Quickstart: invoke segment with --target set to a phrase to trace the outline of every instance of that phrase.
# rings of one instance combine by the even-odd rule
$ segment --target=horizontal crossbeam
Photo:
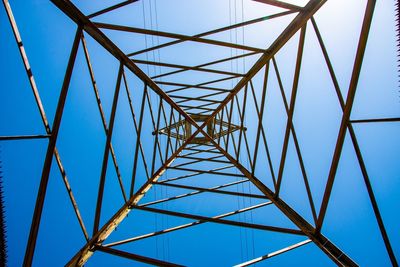
[[[229,220],[209,217],[178,212],[165,210],[154,208],[138,206],[134,206],[131,208],[135,209],[157,213],[174,216],[197,220],[205,221],[210,222],[229,225],[249,228],[253,229],[270,231],[275,232],[290,234],[301,235],[305,235],[299,230],[291,229],[264,225],[247,223],[243,222]]]

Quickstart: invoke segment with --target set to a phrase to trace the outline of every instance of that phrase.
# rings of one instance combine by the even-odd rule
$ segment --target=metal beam
[[[305,234],[298,230],[279,227],[263,225],[259,224],[254,224],[242,222],[210,217],[203,216],[190,214],[179,212],[165,210],[154,208],[139,206],[133,206],[132,208],[134,209],[146,211],[163,214],[191,219],[216,223],[229,225],[249,228],[253,229],[270,231],[275,232],[290,234],[299,235],[303,235]]]
[[[303,9],[292,21],[278,37],[270,46],[263,55],[251,68],[241,80],[237,84],[232,90],[231,92],[215,110],[209,117],[194,133],[196,136],[208,123],[210,121],[226,106],[228,102],[232,100],[238,93],[251,79],[286,43],[298,30],[304,26],[307,22],[319,9],[327,0],[310,0],[307,4]]]
[[[235,267],[243,267],[252,265],[262,261],[273,257],[287,252],[294,249],[298,248],[311,242],[313,242],[309,239],[302,241],[293,245],[287,247],[268,254],[257,258],[234,266]]]
[[[32,264],[41,219],[49,178],[53,157],[54,152],[55,154],[56,143],[60,126],[66,99],[72,74],[75,61],[79,46],[80,39],[82,34],[82,28],[78,27],[74,40],[69,59],[57,106],[52,128],[51,137],[50,136],[43,168],[39,187],[34,211],[27,245],[23,265],[26,266],[31,266]]]
[[[154,265],[152,266],[169,267],[185,267],[182,265],[176,264],[144,256],[136,254],[126,252],[126,251],[117,250],[109,247],[100,246],[96,246],[95,249],[102,252],[114,255],[144,263]]]
[[[286,11],[279,13],[266,16],[265,16],[251,20],[242,22],[217,29],[215,29],[192,36],[190,37],[202,37],[220,32],[226,31],[252,24],[260,22],[279,17],[294,13],[292,12],[294,11]],[[129,57],[137,55],[148,52],[165,47],[173,45],[184,42],[184,40],[177,40],[173,41],[162,44],[141,50],[136,52],[130,53],[128,55]]]
[[[391,122],[400,122],[400,118],[375,118],[371,119],[353,119],[348,121],[353,124],[364,123],[374,123]]]
[[[372,186],[370,180],[361,152],[352,124],[351,119],[347,125],[353,145],[363,177],[375,216],[383,239],[389,256],[393,265],[395,266],[398,265],[397,260],[395,256],[387,233],[384,224]],[[345,108],[345,103],[334,71],[329,57],[327,51],[316,23],[313,17],[311,20],[327,65],[332,80],[334,84],[334,87],[343,112]],[[394,122],[393,118],[388,118],[384,119],[374,119],[365,121],[361,120],[360,123],[369,122]]]
[[[248,46],[220,41],[209,39],[198,37],[187,36],[187,35],[159,31],[147,29],[138,28],[127,26],[118,25],[103,23],[96,22],[94,23],[96,27],[104,29],[135,33],[158,36],[177,39],[180,40],[197,42],[207,44],[220,46],[238,49],[256,52],[261,53],[266,52],[262,49]]]
[[[169,201],[183,198],[199,194],[207,191],[203,188],[200,189],[195,189],[198,191],[194,191],[187,193],[181,194],[176,196],[165,198],[152,201],[141,204],[138,206],[147,206],[161,203]],[[208,190],[215,190],[246,182],[248,182],[248,180],[247,179],[243,179],[237,181],[226,184],[205,189]],[[164,184],[168,185],[169,184],[164,181],[162,182],[157,182],[152,184],[159,184],[163,185]]]
[[[144,60],[132,59],[133,62],[138,64],[151,65],[165,67],[172,68],[176,68],[184,70],[191,70],[195,71],[212,73],[224,75],[229,75],[239,77],[239,76],[243,76],[243,74],[226,71],[219,70],[206,68],[202,67],[193,66],[189,66],[177,64],[161,62],[152,61]],[[165,75],[158,75],[158,77],[167,76]],[[154,79],[154,77],[151,78]]]
[[[93,13],[87,16],[88,18],[92,18],[109,12],[119,8],[127,5],[139,1],[137,0],[127,0],[109,7],[103,9]]]
[[[46,131],[47,135],[51,136],[51,131],[44,108],[42,104],[41,98],[35,81],[33,73],[28,60],[28,57],[25,51],[21,37],[8,0],[2,0],[15,38],[21,57],[25,70],[29,80],[31,89],[41,117],[43,125]],[[61,158],[58,152],[57,147],[55,147],[54,152],[54,156],[57,164],[66,189],[75,213],[81,228],[86,240],[90,239],[82,218],[76,201],[72,190],[70,186],[69,181],[62,163]]]
[[[196,124],[185,111],[180,108],[169,96],[130,59],[100,30],[70,1],[66,0],[51,0],[58,8],[79,25],[81,25],[86,32],[96,41],[102,46],[120,62],[125,66],[147,85],[155,92],[159,95],[176,110],[184,116],[188,121],[194,125]]]
[[[294,11],[301,11],[303,8],[300,6],[295,5],[280,1],[276,0],[254,0],[254,1],[270,5]]]
[[[340,159],[349,120],[359,79],[361,69],[364,55],[367,43],[368,37],[373,15],[376,2],[375,0],[369,0],[367,4],[360,36],[357,51],[350,83],[340,127],[329,173],[321,206],[316,227],[317,233],[321,230],[327,209],[335,178]]]
[[[220,187],[214,188],[204,188],[192,186],[178,184],[174,184],[162,182],[163,183],[157,182],[156,182],[152,184],[172,187],[184,189],[193,190],[204,192],[207,192],[221,194],[231,195],[243,197],[257,198],[262,199],[266,199],[268,198],[264,195],[258,195],[254,194],[242,193],[227,191],[222,191],[217,189]]]
[[[206,221],[198,220],[193,222],[177,226],[147,234],[126,239],[110,243],[103,245],[109,247],[128,243],[140,240],[147,238],[156,236],[187,228],[208,222]],[[235,215],[252,210],[266,206],[267,206],[273,203],[269,201],[270,202],[266,202],[248,207],[234,211],[214,216],[211,218],[219,219],[230,216]]]
[[[282,149],[280,162],[277,181],[276,192],[277,197],[279,195],[281,183],[283,178],[283,174],[285,165],[287,152],[289,141],[291,129],[292,128],[294,111],[296,100],[298,86],[301,68],[305,39],[306,29],[305,25],[301,30],[300,35],[297,56],[296,64],[291,94],[289,107],[287,111],[287,120],[286,127]]]
[[[274,192],[263,183],[242,165],[238,162],[235,159],[213,140],[203,131],[203,134],[210,139],[210,141],[217,147],[220,152],[224,154],[229,161],[237,167],[241,172],[246,177],[264,194],[271,200],[276,207],[280,210],[306,235],[328,256],[337,264],[340,266],[358,266],[353,260],[337,247],[322,234],[320,233],[316,233],[315,228],[310,224],[299,214],[280,198],[276,196]]]
[[[40,134],[38,135],[16,135],[4,136],[0,136],[0,141],[21,140],[40,139],[46,139],[50,137],[52,135],[48,134]]]
[[[113,99],[110,118],[109,124],[109,128],[107,132],[106,140],[100,177],[99,181],[99,185],[96,209],[93,227],[93,235],[95,235],[98,230],[100,221],[101,212],[103,196],[107,170],[108,164],[108,160],[110,152],[111,141],[112,137],[115,119],[116,112],[118,103],[119,95],[121,84],[123,70],[123,66],[124,65],[120,64]],[[125,202],[127,201],[125,192],[123,190],[123,195]]]

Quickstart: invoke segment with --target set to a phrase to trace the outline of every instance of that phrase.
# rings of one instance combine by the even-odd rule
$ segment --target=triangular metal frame
[[[96,250],[157,265],[168,266],[179,266],[173,264],[113,249],[102,245],[107,238],[124,219],[132,209],[150,209],[137,204],[154,184],[161,183],[157,181],[184,150],[194,143],[201,145],[207,145],[215,149],[240,171],[242,176],[249,180],[264,195],[255,197],[266,198],[299,228],[298,233],[304,235],[309,239],[284,249],[279,254],[300,246],[312,241],[339,266],[358,266],[355,262],[321,233],[346,133],[349,131],[351,138],[380,230],[393,266],[398,265],[386,232],[352,125],[350,117],[376,1],[368,0],[348,93],[345,100],[341,94],[336,78],[313,15],[322,7],[326,0],[310,0],[303,8],[280,1],[261,0],[257,1],[287,9],[289,13],[298,12],[298,14],[267,50],[258,51],[253,48],[211,40],[198,36],[187,36],[91,22],[91,18],[134,2],[126,1],[90,15],[86,16],[68,0],[51,0],[54,4],[77,24],[78,28],[74,41],[52,128],[50,128],[44,110],[10,6],[7,0],[3,0],[17,42],[46,131],[46,135],[28,136],[2,137],[2,140],[8,140],[30,138],[50,138],[34,213],[24,262],[24,266],[31,266],[33,258],[53,156],[54,155],[60,170],[72,204],[87,242],[66,265],[69,266],[82,266]],[[293,136],[305,180],[311,207],[314,207],[307,180],[292,120],[302,59],[306,26],[311,21],[324,54],[343,111],[340,129],[319,215],[312,208],[315,226],[311,224],[286,203],[279,196],[290,133]],[[132,60],[101,32],[99,28],[104,28],[159,35],[174,38],[243,49],[263,54],[245,75],[228,73],[241,79],[222,101],[215,101],[218,105],[207,117],[188,113],[164,91],[136,65],[137,61]],[[238,105],[237,94],[244,89],[247,97],[248,87],[254,92],[252,78],[265,67],[263,98],[260,109],[257,107],[259,127],[257,132],[256,145],[258,150],[259,137],[264,134],[261,124],[268,70],[272,62],[280,82],[278,67],[274,57],[287,41],[300,30],[300,36],[295,73],[290,104],[283,96],[288,117],[280,166],[273,190],[260,181],[254,174],[256,150],[254,154],[254,164],[250,170],[243,166],[238,159],[241,144],[233,157],[228,151],[229,136],[224,149],[220,143],[220,138],[224,135],[231,135],[234,130],[246,131],[243,125],[244,109],[239,113],[241,117],[241,127],[223,121],[223,113],[230,102],[232,110],[235,99]],[[97,203],[93,235],[90,237],[85,228],[56,147],[57,138],[74,63],[80,42],[82,43],[99,106],[105,132],[107,136]],[[169,144],[171,136],[177,138],[176,146],[168,145],[165,160],[159,170],[154,170],[154,157],[151,174],[147,173],[148,180],[137,192],[133,192],[135,178],[133,174],[130,195],[126,194],[123,188],[114,151],[111,142],[117,103],[121,84],[125,85],[130,103],[131,99],[124,70],[126,68],[143,81],[144,87],[139,123],[136,120],[132,105],[131,109],[136,131],[138,135],[136,144],[135,159],[137,159],[139,151],[144,159],[140,138],[143,116],[143,109],[146,101],[150,105],[147,92],[149,87],[164,101],[171,107],[169,126],[160,130],[167,134]],[[101,105],[84,37],[83,30],[114,56],[120,63],[110,121],[107,125]],[[125,204],[101,228],[99,224],[105,179],[109,154],[111,154],[125,200]],[[197,129],[190,137],[180,133],[171,134],[171,127],[179,128],[190,127],[180,121],[173,123],[173,109],[181,117]],[[186,214],[177,214],[202,221],[217,221],[230,224],[219,217],[207,218]],[[203,66],[190,67],[178,66],[183,69],[192,69],[210,72],[224,72],[208,69]],[[209,189],[190,187],[195,190],[217,192],[220,187]],[[224,133],[217,131],[217,124],[223,125],[229,129]],[[273,231],[292,231],[289,229],[281,229],[258,225]],[[193,142],[200,133],[204,136],[203,142]],[[246,266],[255,262],[251,261],[240,266]],[[172,154],[167,158],[169,146]],[[135,172],[137,160],[133,166]],[[158,210],[157,212],[172,213]],[[196,87],[206,87],[204,84]]]

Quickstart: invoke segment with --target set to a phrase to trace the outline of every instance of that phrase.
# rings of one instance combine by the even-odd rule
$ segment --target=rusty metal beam
[[[353,119],[349,120],[349,123],[355,124],[360,123],[374,123],[391,122],[400,122],[400,118],[375,118],[371,119]]]
[[[286,9],[294,11],[302,11],[303,8],[300,6],[299,6],[285,2],[280,1],[276,0],[254,0],[254,1],[270,5]]]
[[[83,50],[85,55],[86,61],[88,68],[94,93],[96,98],[97,105],[101,118],[104,130],[106,135],[107,135],[108,131],[109,131],[105,116],[102,105],[99,92],[97,87],[97,83],[94,74],[94,70],[93,70],[91,62],[90,57],[85,38],[83,33],[81,39]],[[118,181],[125,201],[126,201],[126,195],[122,180],[122,179],[119,167],[117,161],[114,149],[112,143],[110,143],[110,151],[112,158],[112,159],[117,176]]]
[[[256,52],[261,53],[266,52],[262,49],[233,43],[231,43],[220,41],[198,37],[187,36],[187,35],[159,31],[139,28],[127,26],[110,24],[105,23],[95,22],[94,25],[99,28],[104,29],[119,31],[142,34],[158,36],[177,39],[179,40],[197,42],[207,44],[220,46],[238,49]]]
[[[139,120],[139,127],[138,125],[135,114],[133,105],[132,98],[126,77],[125,72],[123,72],[123,79],[129,104],[131,114],[133,121],[134,126],[137,136],[140,135],[140,117]],[[150,176],[148,169],[148,167],[142,143],[139,137],[138,141],[142,159],[147,179],[150,179],[151,174]],[[154,121],[151,109],[150,108],[150,112],[152,117],[152,121]],[[146,90],[142,93],[146,95],[147,91],[148,90]],[[141,114],[138,116],[142,116]]]
[[[204,67],[190,66],[183,65],[170,63],[161,62],[144,60],[134,59],[132,59],[133,62],[138,64],[151,65],[165,67],[172,68],[176,68],[188,71],[189,70],[197,71],[202,72],[212,73],[224,75],[229,75],[237,77],[241,77],[244,74],[232,72],[213,69],[205,68]],[[158,75],[159,76],[157,78],[162,77],[167,75]],[[155,79],[154,76],[150,78]]]
[[[117,250],[109,247],[100,246],[96,245],[98,246],[95,246],[95,249],[102,252],[110,254],[129,259],[136,261],[141,262],[155,266],[166,267],[185,267],[182,265],[176,264],[169,262],[163,261],[156,259],[136,254],[126,252],[126,251]]]
[[[235,56],[221,59],[205,63],[191,67],[192,68],[204,68],[204,67],[212,65],[234,60],[250,56],[256,55],[259,53],[255,52],[248,52],[250,53],[245,53]],[[153,76],[150,78],[154,79],[171,75],[184,72],[190,70],[188,69],[179,69],[181,70],[177,70]]]
[[[109,12],[127,5],[139,1],[137,0],[127,0],[109,7],[103,9],[93,13],[87,16],[89,18],[93,18],[95,17]]]
[[[95,246],[101,244],[115,229],[125,218],[131,210],[132,205],[136,205],[144,196],[151,187],[153,182],[156,182],[165,171],[168,166],[172,164],[178,154],[183,150],[184,146],[182,146],[169,158],[165,162],[154,174],[151,179],[144,183],[136,193],[113,215],[101,228],[75,255],[66,265],[66,266],[70,267],[81,266],[91,257],[95,250]]]
[[[147,85],[144,85],[144,88],[141,103],[141,108],[139,116],[139,123],[137,131],[137,135],[136,140],[133,165],[131,180],[130,187],[130,194],[128,195],[132,196],[133,194],[136,177],[138,159],[138,155],[139,149],[141,143],[140,138],[141,140],[142,125],[143,121],[144,111],[146,103]]]
[[[306,172],[304,163],[296,133],[293,123],[291,123],[290,128],[292,134],[293,140],[298,158],[303,178],[304,183],[306,188],[308,198],[310,206],[314,221],[315,222],[317,221],[317,217],[314,200],[313,199],[311,189],[309,184],[308,177]],[[289,107],[285,94],[284,90],[283,85],[275,58],[272,59],[281,94],[285,108],[287,114],[289,114]]]
[[[353,70],[342,117],[334,153],[332,160],[323,198],[316,226],[317,231],[321,230],[327,209],[335,178],[345,138],[352,108],[360,74],[369,33],[376,1],[374,0],[369,0],[366,8],[362,27],[357,50],[355,61],[353,66]]]
[[[120,64],[113,99],[110,118],[109,124],[109,128],[107,132],[106,142],[104,152],[102,165],[99,183],[98,195],[97,200],[96,209],[93,227],[93,235],[95,235],[98,230],[100,221],[101,212],[103,196],[107,170],[109,154],[110,154],[110,148],[114,125],[116,112],[118,103],[119,95],[121,84],[123,70],[123,66],[124,65]],[[125,202],[127,201],[125,192],[123,190],[123,195]]]
[[[82,26],[85,31],[97,42],[102,46],[120,62],[146,84],[156,93],[161,96],[164,100],[185,117],[188,121],[194,125],[196,124],[185,111],[180,108],[165,92],[132,61],[99,29],[71,2],[67,0],[51,0],[56,6],[77,24]]]
[[[173,211],[165,210],[154,208],[139,206],[136,205],[132,207],[134,209],[163,214],[167,215],[180,217],[197,220],[210,222],[229,225],[249,228],[253,229],[270,231],[275,232],[290,234],[299,235],[303,235],[305,234],[298,230],[279,227],[248,223],[236,221],[217,218],[203,216]]]
[[[147,234],[126,239],[106,244],[103,246],[110,247],[128,243],[148,238],[160,235],[187,228],[208,222],[206,221],[198,220],[193,222],[177,226]],[[238,214],[259,208],[273,204],[271,203],[273,202],[270,201],[255,205],[234,211],[215,216],[211,217],[217,219],[222,219],[222,218]]]
[[[183,198],[199,194],[207,191],[204,190],[215,190],[243,183],[248,182],[250,181],[246,179],[242,179],[237,181],[217,186],[205,189],[204,188],[200,189],[196,189],[196,191],[191,191],[191,192],[178,195],[171,197],[156,200],[144,203],[139,205],[140,206],[147,206],[161,203],[169,201]],[[164,181],[162,182],[157,182],[152,184],[159,184],[163,185],[164,184],[168,184],[168,183]]]
[[[66,99],[72,74],[75,61],[79,46],[80,38],[82,34],[82,28],[78,27],[74,40],[64,78],[57,106],[50,137],[48,145],[42,173],[35,206],[27,245],[23,265],[26,266],[31,266],[32,264],[41,219],[50,173],[54,152],[55,154],[56,143],[60,126]]]
[[[26,54],[21,37],[8,0],[3,0],[3,3],[17,44],[22,60],[25,70],[29,80],[31,89],[41,117],[43,125],[46,131],[47,135],[51,136],[51,131],[44,108],[42,104],[41,98],[39,94],[32,70],[29,63],[27,54]],[[66,189],[71,203],[73,207],[74,211],[86,240],[88,240],[89,236],[85,226],[81,215],[66,173],[62,163],[61,158],[58,152],[57,147],[55,147],[54,152],[54,156],[57,164]]]
[[[252,265],[262,261],[287,252],[294,249],[298,248],[311,242],[313,242],[309,239],[302,241],[293,245],[287,247],[268,254],[251,260],[245,262],[234,266],[235,267],[243,267]]]
[[[21,140],[40,139],[46,139],[50,137],[52,135],[48,134],[40,134],[38,135],[16,135],[4,136],[0,136],[0,141]]]
[[[202,133],[217,147],[220,152],[224,154],[231,163],[236,166],[239,171],[246,177],[264,194],[268,197],[279,210],[284,214],[306,235],[328,256],[337,264],[340,266],[358,266],[355,262],[334,244],[330,241],[320,232],[316,233],[315,228],[310,224],[299,214],[294,210],[286,203],[281,199],[269,188],[257,178],[234,158],[213,140],[209,137],[205,131]]]
[[[201,192],[206,192],[220,194],[232,195],[237,196],[244,197],[257,198],[262,199],[266,199],[268,198],[264,195],[251,194],[247,193],[242,193],[227,191],[218,190],[218,186],[217,188],[204,188],[193,186],[184,185],[178,184],[173,184],[164,182],[160,183],[161,182],[156,182],[152,184],[167,186],[184,189],[200,191]]]
[[[370,180],[361,152],[352,124],[353,121],[350,120],[347,126],[353,145],[357,158],[364,180],[371,203],[381,234],[383,240],[385,244],[388,254],[393,265],[394,266],[398,265],[397,260],[395,256],[384,224],[372,186]],[[327,65],[340,105],[343,112],[345,109],[345,103],[334,71],[329,57],[321,35],[313,17],[311,20]],[[390,122],[397,121],[392,118],[386,118],[382,119],[362,120],[357,121],[361,123],[370,122]]]
[[[234,97],[269,60],[275,55],[298,30],[304,26],[307,22],[319,9],[327,0],[310,0],[307,4],[303,9],[292,21],[278,37],[270,46],[263,55],[250,69],[246,74],[236,85],[231,92],[215,110],[209,117],[193,134],[196,135],[206,126],[208,122],[212,120],[218,112],[220,112]]]
[[[291,14],[294,12],[292,11],[286,11],[279,13],[266,16],[265,16],[251,20],[242,22],[217,29],[215,29],[192,36],[190,37],[202,37],[220,32],[226,31],[252,24],[260,22],[279,17]],[[148,52],[165,47],[173,45],[184,42],[184,40],[177,40],[173,41],[162,44],[141,50],[136,52],[130,53],[128,55],[129,57],[137,55]]]

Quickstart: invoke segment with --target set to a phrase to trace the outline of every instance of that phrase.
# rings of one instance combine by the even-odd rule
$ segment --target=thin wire
[[[145,30],[147,28],[146,23],[145,6],[145,1],[142,1],[142,6],[143,22],[143,26]],[[145,41],[145,45],[146,49],[148,48],[147,35],[147,34],[144,35]],[[147,69],[147,73],[149,76],[149,67],[150,66],[146,65]],[[146,51],[146,60],[149,61],[148,54]]]
[[[244,243],[243,236],[243,228],[239,226],[240,248],[241,261],[244,262],[244,260],[245,262],[243,250],[244,251],[243,241]],[[232,12],[232,5],[231,0],[229,0],[229,21],[230,25],[233,25]],[[241,203],[240,198],[241,197],[237,196],[237,207],[239,211],[241,208]],[[234,42],[233,41],[233,38],[232,29],[229,30],[230,38],[230,43]],[[233,60],[230,60],[230,69],[232,73],[233,71]],[[238,183],[236,186],[236,192],[239,193],[239,190],[240,186]],[[239,221],[242,221],[242,213],[239,213],[238,216],[239,217]],[[233,48],[230,48],[230,56],[233,57]],[[234,82],[232,78],[231,82],[231,86],[233,89]],[[222,116],[221,120],[225,119]],[[237,173],[237,169],[235,169],[236,174]]]
[[[158,18],[157,1],[155,0],[153,5],[151,5],[151,0],[150,1],[150,9],[151,13],[152,28],[153,30],[153,25],[156,25],[155,26],[155,30],[158,31],[159,29]],[[163,241],[163,254],[164,260],[169,260],[169,235],[167,235],[162,237]],[[158,61],[159,63],[161,62],[161,58],[160,49],[155,50],[157,51],[153,50],[153,55],[154,61]],[[162,227],[163,229],[167,228],[169,224],[168,225],[169,217],[167,216],[162,216]],[[168,194],[168,187],[162,187],[161,189],[163,197],[164,198],[166,198]],[[160,75],[161,73],[161,66],[158,66],[158,67],[154,65],[154,69],[155,75]],[[157,36],[155,38],[157,47],[160,43],[160,38],[161,37]],[[169,206],[169,202],[167,202],[163,204],[164,208],[168,210]],[[154,45],[154,36],[151,37],[153,37],[152,42],[153,47]],[[152,11],[152,10],[152,6],[154,9],[154,17]],[[166,176],[168,179],[168,172],[166,172]],[[153,23],[153,18],[154,20],[154,24]],[[162,78],[159,79],[162,80]]]
[[[251,229],[252,253],[252,258],[255,258],[255,238],[254,229]],[[241,27],[242,31],[242,45],[246,44],[245,43],[245,30],[244,26]],[[246,21],[245,20],[244,15],[244,4],[243,0],[241,0],[241,5],[242,11],[241,16],[242,14],[242,22]],[[246,64],[245,57],[242,58],[243,69],[243,73],[247,72],[246,71]],[[254,222],[253,217],[253,210],[251,210],[250,213],[250,221],[253,225]],[[249,193],[252,194],[252,188],[249,182],[248,185]],[[250,169],[250,163],[246,156],[247,168]],[[253,206],[252,199],[253,198],[249,198],[250,207],[251,206]],[[244,125],[246,121],[246,119],[245,115],[243,119],[244,121]],[[242,49],[242,54],[243,56],[244,52]],[[244,106],[242,112],[244,112]],[[256,266],[256,264],[253,265]]]
[[[143,25],[144,29],[147,29],[146,20],[146,12],[145,1],[142,1],[142,7],[143,21]],[[159,241],[159,237],[157,237],[155,238],[156,246],[155,245],[156,252],[156,256],[158,259],[159,255],[159,247],[158,243]],[[155,231],[158,231],[158,214],[154,214],[154,217]],[[157,188],[155,187],[153,187],[153,196],[156,201],[157,198]],[[145,41],[145,47],[147,50],[148,46],[147,35],[146,34],[144,35]],[[147,73],[147,75],[150,75],[150,72],[149,65],[146,65]],[[146,54],[146,60],[149,61],[149,57],[147,51]],[[149,96],[150,100],[151,99],[150,97],[150,93]]]

